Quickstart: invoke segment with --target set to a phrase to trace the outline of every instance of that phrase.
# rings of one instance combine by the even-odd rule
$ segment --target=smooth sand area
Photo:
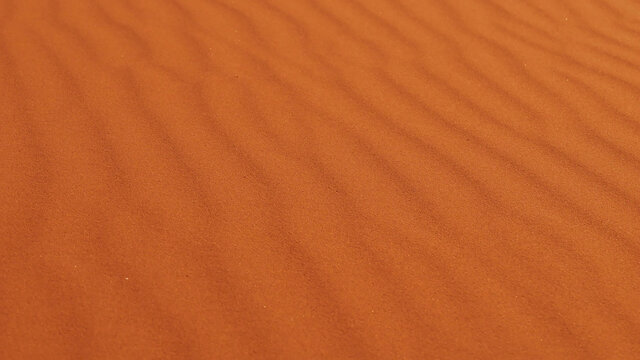
[[[0,0],[0,359],[638,359],[640,352],[640,0]]]

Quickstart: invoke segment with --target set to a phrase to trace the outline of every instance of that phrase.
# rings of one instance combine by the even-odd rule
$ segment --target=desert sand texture
[[[638,359],[640,352],[640,1],[625,0],[0,0],[0,359]]]

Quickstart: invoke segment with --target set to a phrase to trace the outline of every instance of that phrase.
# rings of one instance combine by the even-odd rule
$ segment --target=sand
[[[640,349],[640,5],[637,0],[156,0],[0,0],[0,359],[637,359]]]

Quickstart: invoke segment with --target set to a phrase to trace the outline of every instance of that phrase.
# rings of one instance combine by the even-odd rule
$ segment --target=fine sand
[[[640,1],[625,0],[0,0],[0,359],[637,359],[640,352]]]

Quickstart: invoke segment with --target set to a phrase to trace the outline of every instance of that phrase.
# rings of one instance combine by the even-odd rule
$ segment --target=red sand
[[[638,359],[640,349],[640,2],[632,0],[258,0],[0,0],[0,359]]]

